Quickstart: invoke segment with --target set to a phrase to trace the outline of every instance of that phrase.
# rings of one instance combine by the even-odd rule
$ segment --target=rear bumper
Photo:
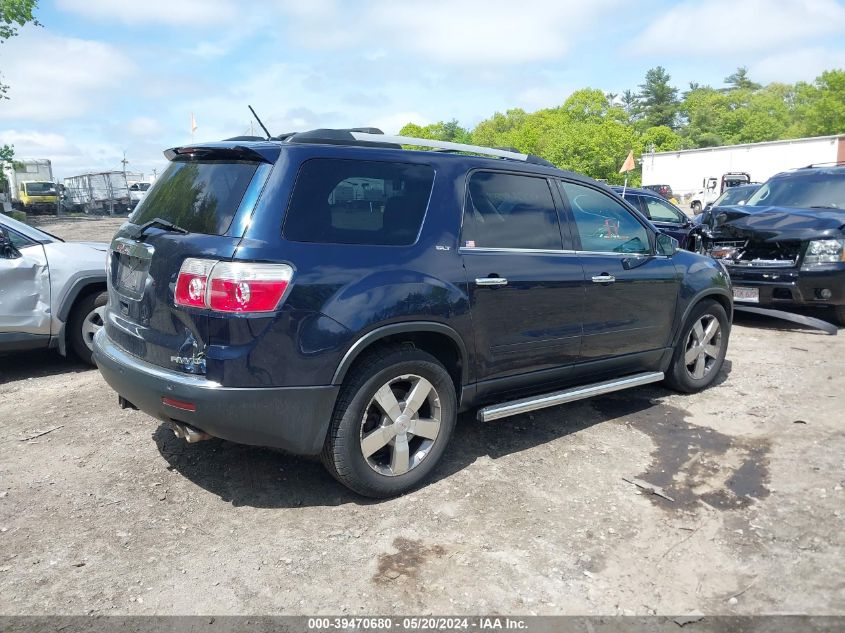
[[[297,454],[310,455],[319,453],[322,448],[339,388],[334,386],[253,388],[228,388],[199,376],[178,373],[145,362],[123,351],[110,340],[103,329],[96,336],[94,342],[94,359],[107,383],[121,396],[143,411],[163,421],[174,420],[188,424],[213,436],[239,443],[281,448]],[[164,404],[163,397],[193,404],[197,410],[188,411]]]
[[[755,287],[759,289],[759,304],[772,306],[781,305],[831,306],[845,305],[845,264],[836,264],[828,267],[811,270],[765,268],[727,267],[734,287]],[[742,305],[746,302],[736,301]]]

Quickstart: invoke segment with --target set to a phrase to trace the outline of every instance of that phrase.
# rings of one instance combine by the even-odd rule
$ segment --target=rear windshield
[[[234,215],[258,167],[258,163],[243,161],[211,161],[172,162],[168,167],[130,217],[130,221],[139,225],[156,218],[164,219],[192,233],[223,235],[228,229]]]
[[[291,198],[284,225],[284,236],[291,241],[379,245],[409,245],[416,241],[426,210],[435,172],[430,166],[370,161],[334,159],[312,159],[302,164]]]

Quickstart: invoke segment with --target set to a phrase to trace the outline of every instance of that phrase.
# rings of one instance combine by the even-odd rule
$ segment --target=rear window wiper
[[[156,217],[141,225],[133,232],[131,237],[138,239],[144,234],[147,229],[155,227],[163,229],[168,231],[185,234],[189,233],[189,231],[175,224],[161,218]]]

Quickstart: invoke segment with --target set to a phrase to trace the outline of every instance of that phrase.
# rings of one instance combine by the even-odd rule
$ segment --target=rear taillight
[[[284,264],[270,264],[235,262],[220,262],[214,268],[211,275],[208,306],[213,310],[227,312],[263,312],[274,311],[278,306],[292,278],[292,268]]]
[[[183,263],[177,280],[175,294],[175,303],[179,305],[206,308],[222,312],[242,313],[271,312],[277,309],[293,276],[293,270],[289,265],[241,262],[219,262],[215,260],[209,260],[189,258]]]
[[[186,258],[182,265],[177,280],[174,296],[176,305],[206,308],[206,293],[208,285],[208,276],[217,261],[193,258]]]

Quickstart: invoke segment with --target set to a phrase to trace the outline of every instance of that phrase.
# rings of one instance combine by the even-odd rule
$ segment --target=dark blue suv
[[[555,168],[541,159],[510,151],[376,134],[373,130],[317,130],[267,140],[239,139],[167,150],[168,168],[113,239],[108,262],[109,301],[104,326],[95,340],[95,360],[122,403],[171,423],[176,434],[190,441],[216,437],[242,443],[278,447],[300,454],[319,454],[335,478],[361,494],[378,497],[400,494],[423,481],[442,456],[459,412],[474,408],[485,421],[661,380],[688,393],[712,384],[726,355],[732,310],[730,282],[721,263],[683,250],[608,188],[588,178]],[[410,151],[408,145],[438,150]]]

